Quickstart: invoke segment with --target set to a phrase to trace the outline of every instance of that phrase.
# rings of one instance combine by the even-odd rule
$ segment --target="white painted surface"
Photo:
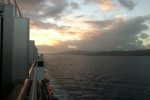
[[[28,44],[29,40],[29,19],[27,18],[14,18],[14,46],[13,44],[14,48],[13,46],[14,50],[13,48],[14,52],[13,57],[14,63],[13,74],[13,78],[16,79],[23,79],[27,78],[28,72],[28,48],[29,42]]]
[[[44,78],[44,67],[37,67],[37,75],[36,73],[37,77],[37,80],[43,80]]]

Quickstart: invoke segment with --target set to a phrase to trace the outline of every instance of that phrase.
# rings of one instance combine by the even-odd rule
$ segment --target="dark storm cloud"
[[[150,16],[139,16],[141,17],[137,17],[130,19],[117,19],[107,20],[89,21],[84,22],[91,26],[93,30],[88,31],[83,34],[83,36],[82,40],[73,40],[61,42],[62,43],[58,46],[52,46],[54,47],[49,46],[45,46],[45,48],[51,48],[53,52],[58,52],[62,51],[69,50],[68,46],[70,45],[77,46],[78,49],[85,50],[91,50],[95,51],[104,50],[134,50],[143,49],[147,48],[143,45],[143,41],[138,38],[145,38],[149,37],[142,32],[148,29],[149,29],[148,25],[144,23],[150,21]],[[45,50],[44,48],[43,46],[43,50]],[[106,28],[109,27],[108,29]],[[148,48],[148,45],[147,46]]]
[[[70,6],[72,9],[71,11],[68,12],[70,13],[73,11],[72,10],[76,9],[80,8],[79,7],[79,5],[78,4],[74,2],[68,3],[68,1],[66,0],[19,0],[18,3],[19,6],[21,10],[24,17],[30,17],[31,20],[34,19],[40,20],[38,19],[54,18],[55,20],[59,20],[59,19],[67,14],[64,13],[67,13],[69,9]]]
[[[54,18],[57,17],[57,18],[61,16],[62,13],[66,11],[66,9],[69,5],[67,1],[65,0],[21,0],[17,1],[20,8],[24,16],[26,17],[37,18],[35,17],[40,18],[45,18],[50,17]]]
[[[69,5],[73,8],[76,9],[80,8],[79,7],[79,5],[77,3],[73,2]]]
[[[129,10],[133,10],[136,5],[137,4],[133,1],[135,0],[118,0],[119,3],[123,6]]]
[[[43,49],[41,47],[41,51],[44,50],[51,50],[51,52],[59,52],[67,50],[69,50],[68,46],[70,45],[75,46],[79,49],[84,50],[90,50],[94,51],[105,50],[132,50],[145,49],[145,46],[143,45],[143,41],[139,39],[139,36],[143,38],[144,38],[148,37],[142,32],[148,29],[148,26],[145,24],[143,23],[150,21],[150,16],[144,16],[146,17],[139,16],[141,17],[138,17],[126,20],[124,19],[114,19],[110,20],[92,21],[86,21],[86,23],[90,25],[94,28],[96,28],[95,30],[88,32],[84,33],[83,39],[81,40],[75,41],[77,40],[64,41],[63,43],[61,40],[61,44],[58,46],[44,46]],[[114,26],[107,29],[104,28],[108,26]],[[147,49],[149,46],[150,45],[147,45]],[[50,51],[46,51],[44,52],[48,52]],[[48,48],[50,49],[45,49]],[[102,25],[103,24],[105,25]]]
[[[64,0],[49,0],[52,4],[57,5],[62,5],[60,4],[67,2]]]
[[[143,32],[140,36],[140,38],[145,39],[149,37],[149,35],[144,33]]]
[[[18,0],[17,2],[21,11],[21,12],[24,18],[25,17],[29,17],[32,21],[33,17],[34,19],[37,18],[35,19],[40,18],[39,14],[38,13],[42,11],[42,10],[45,6],[46,4],[46,0]]]
[[[31,22],[31,27],[41,29],[53,29],[59,32],[64,31],[62,30],[66,30],[71,27],[67,26],[60,26],[54,23],[47,22],[43,22],[38,20],[34,20],[32,21]]]
[[[139,39],[138,35],[143,33],[142,31],[146,30],[149,28],[148,25],[144,24],[146,21],[150,20],[150,16],[142,17],[143,16],[139,17],[138,17],[127,20],[117,19],[99,21],[88,21],[86,23],[88,22],[88,24],[95,28],[97,28],[97,30],[89,33],[90,32],[85,33],[84,37],[86,38],[81,41],[74,42],[73,41],[71,45],[76,45],[79,49],[88,50],[128,50],[126,49],[130,50],[141,49],[146,48],[143,46],[143,42]],[[108,29],[104,29],[106,28],[103,28],[108,26],[112,26]],[[90,34],[90,38],[89,36]],[[98,30],[100,31],[97,31]]]
[[[29,10],[30,11],[38,9],[37,10],[41,9],[41,7],[43,7],[46,0],[17,0],[17,2],[19,6],[21,9],[22,10],[27,10],[28,11]]]
[[[56,17],[60,17],[61,15],[66,9],[68,5],[68,2],[64,0],[52,0],[51,2],[55,5],[50,6],[50,5],[45,7],[43,10],[44,13],[43,16]],[[58,1],[59,1],[59,2],[58,3]]]
[[[101,21],[84,21],[88,24],[90,24],[94,27],[98,27],[103,28],[101,27],[106,27],[114,21],[112,20],[103,20]]]

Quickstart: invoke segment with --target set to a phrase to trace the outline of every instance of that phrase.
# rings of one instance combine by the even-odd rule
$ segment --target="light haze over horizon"
[[[131,50],[146,49],[150,49],[150,10],[149,12],[150,6],[150,0],[17,0],[19,6],[22,13],[24,17],[30,18],[30,40],[34,40],[40,52],[47,53],[52,53],[64,51],[69,50],[85,50],[89,51],[110,50]]]

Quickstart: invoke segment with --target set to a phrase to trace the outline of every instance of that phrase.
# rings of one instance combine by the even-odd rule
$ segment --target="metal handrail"
[[[30,79],[31,76],[33,71],[36,64],[35,61],[34,62],[30,67],[28,73],[29,71],[28,75]]]
[[[17,100],[24,100],[25,98],[26,93],[28,90],[28,88],[30,84],[30,80],[28,79],[27,78],[24,82],[24,84],[18,96]]]
[[[34,74],[31,88],[30,92],[30,96],[29,100],[36,100],[37,96],[37,85],[36,72],[36,68],[37,64],[34,68]]]
[[[19,14],[19,17],[22,17],[22,15],[20,10],[16,1],[16,0],[14,0],[14,2]],[[17,12],[16,13],[17,13]],[[17,14],[16,14],[17,15]]]

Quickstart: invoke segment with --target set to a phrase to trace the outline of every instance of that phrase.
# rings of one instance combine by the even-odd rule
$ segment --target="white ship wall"
[[[9,92],[7,91],[11,88],[12,84],[12,76],[13,60],[13,36],[14,32],[13,34],[14,28],[13,30],[14,26],[13,28],[14,22],[14,20],[13,20],[15,16],[14,17],[15,13],[15,7],[12,5],[0,5],[2,7],[0,7],[3,12],[4,12],[3,21],[3,33],[0,34],[3,34],[2,38],[3,42],[2,40],[2,46],[3,44],[2,49],[1,47],[3,53],[2,54],[2,67],[1,65],[2,69],[2,92],[4,93]]]
[[[14,64],[13,75],[13,79],[23,79],[27,78],[28,74],[28,53],[29,37],[29,19],[27,18],[14,18],[14,46],[13,44],[14,48],[13,60]]]
[[[35,45],[35,41],[31,40],[29,42],[29,65],[33,64],[33,63],[35,60],[37,56],[37,49]]]

